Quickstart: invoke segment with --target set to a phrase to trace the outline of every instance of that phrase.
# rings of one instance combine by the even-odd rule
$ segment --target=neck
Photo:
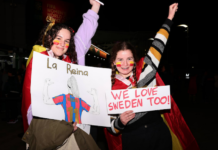
[[[120,73],[118,74],[125,78],[129,77],[132,73],[131,71],[129,74],[120,74]]]

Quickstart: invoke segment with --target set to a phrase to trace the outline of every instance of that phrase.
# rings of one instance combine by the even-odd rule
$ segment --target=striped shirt
[[[70,122],[77,122],[79,124],[83,123],[81,121],[81,119],[82,111],[85,110],[87,112],[89,112],[90,108],[90,104],[89,106],[85,101],[80,98],[77,98],[73,96],[70,94],[64,95],[66,94],[61,94],[61,95],[53,97],[53,100],[56,105],[61,105],[63,107],[65,115],[65,121]]]

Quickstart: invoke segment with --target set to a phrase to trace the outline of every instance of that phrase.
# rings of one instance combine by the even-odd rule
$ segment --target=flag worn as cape
[[[171,109],[168,111],[164,111],[161,115],[164,121],[168,127],[170,131],[172,139],[172,150],[200,150],[198,145],[195,139],[185,121],[179,109],[172,96],[171,97]],[[116,135],[111,133],[105,128],[104,129],[105,134],[108,144],[108,146],[109,150],[122,150],[122,145],[121,134]],[[165,85],[158,73],[156,73],[156,78],[157,86],[163,86]]]

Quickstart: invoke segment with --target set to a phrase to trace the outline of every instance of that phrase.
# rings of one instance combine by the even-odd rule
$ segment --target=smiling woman
[[[138,61],[136,57],[136,52],[133,46],[129,43],[124,41],[116,43],[112,49],[111,61],[112,69],[111,82],[112,80],[112,90],[129,89],[134,88],[153,87],[157,86],[155,75],[158,67],[171,29],[172,21],[176,12],[178,8],[178,3],[173,3],[169,8],[169,13],[168,17],[165,22],[157,33],[147,55]],[[134,113],[132,110],[129,110],[124,112],[118,116],[113,118],[111,122],[111,128],[107,128],[105,132],[110,150],[114,149],[121,150],[143,149],[150,150],[172,150],[172,139],[170,131],[165,123],[161,117],[160,111],[154,111]],[[115,102],[109,106],[112,109],[121,105],[125,107],[129,105]],[[132,100],[131,103],[134,107],[142,105],[141,101]],[[114,136],[113,134],[119,134],[122,133],[122,135]],[[179,145],[176,150],[177,150],[182,146]],[[109,131],[114,133],[112,134],[108,132]],[[152,97],[150,101],[152,101]]]
[[[32,63],[33,51],[38,52],[47,56],[59,59],[68,63],[75,63],[81,65],[85,65],[85,55],[91,45],[91,40],[95,33],[98,25],[98,18],[99,20],[98,12],[100,8],[100,4],[94,0],[89,0],[90,4],[93,5],[91,9],[86,12],[88,13],[83,14],[83,21],[77,32],[75,34],[69,26],[62,24],[55,23],[54,19],[50,17],[47,17],[47,21],[51,21],[40,31],[39,38],[33,47],[32,51],[27,62],[27,66],[23,86],[22,109],[22,116],[23,120],[24,132],[26,131],[33,118],[32,114],[31,103],[31,94],[30,89],[31,83]],[[76,127],[74,122],[74,126],[76,130]]]

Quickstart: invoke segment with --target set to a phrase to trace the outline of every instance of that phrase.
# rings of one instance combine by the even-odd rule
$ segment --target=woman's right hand
[[[120,121],[121,121],[123,125],[125,125],[131,120],[135,117],[135,113],[131,110],[127,111],[126,111],[120,115]]]
[[[93,0],[89,0],[91,5],[92,5],[92,8],[91,9],[98,14],[100,7],[100,3],[96,2],[98,1]]]
[[[75,122],[73,123],[74,133],[77,129],[77,122]]]

